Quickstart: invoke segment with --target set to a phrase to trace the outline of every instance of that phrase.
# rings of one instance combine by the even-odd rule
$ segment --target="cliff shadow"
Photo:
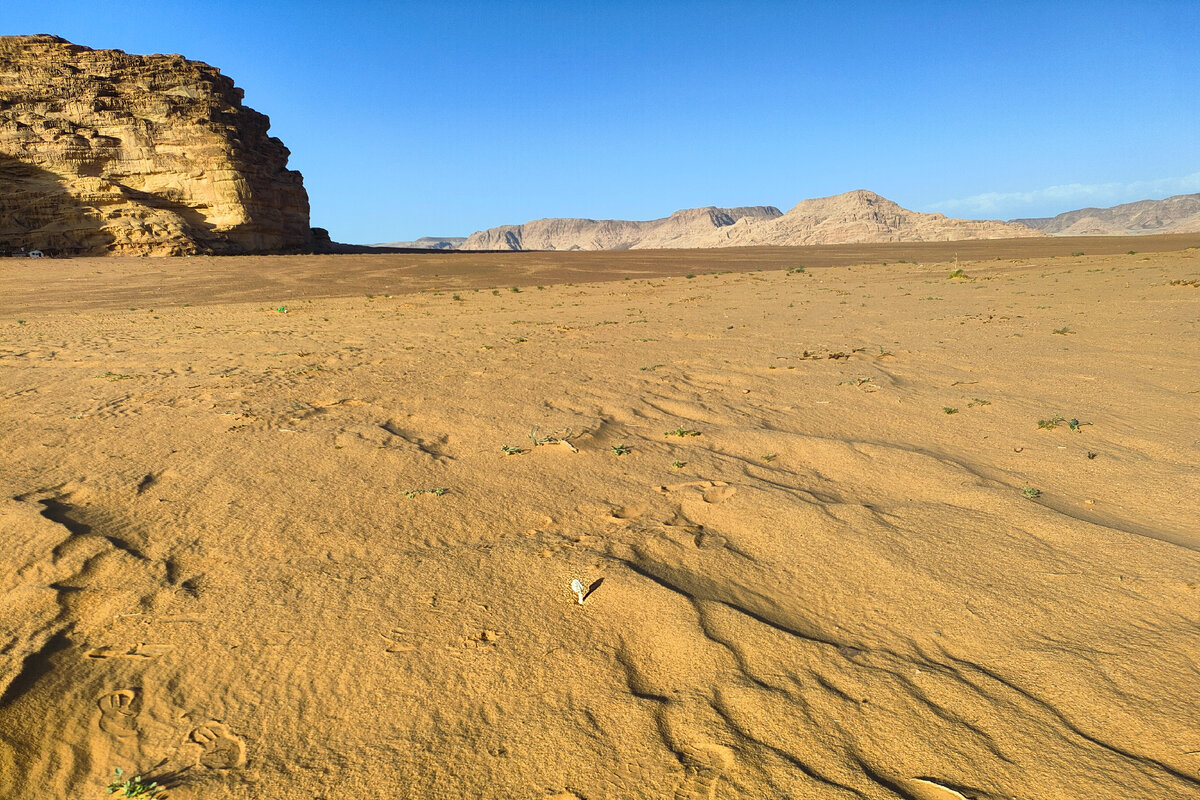
[[[69,191],[60,176],[7,154],[0,154],[0,257],[39,249],[47,256],[105,255],[115,240],[97,210],[83,203]]]

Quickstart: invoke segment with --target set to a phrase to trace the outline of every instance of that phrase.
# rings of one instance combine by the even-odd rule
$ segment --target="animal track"
[[[99,698],[98,703],[101,713],[99,724],[101,730],[113,736],[122,737],[137,736],[136,716],[140,710],[140,691],[136,689],[123,689],[106,694]]]
[[[233,735],[223,723],[216,721],[210,721],[193,730],[190,736],[193,742],[201,746],[202,752],[199,758],[199,765],[212,769],[229,769],[243,766],[245,762],[245,746],[241,739]]]

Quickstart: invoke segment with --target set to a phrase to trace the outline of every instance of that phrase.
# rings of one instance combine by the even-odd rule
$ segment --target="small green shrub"
[[[123,770],[118,767],[115,771],[114,779],[106,786],[108,794],[114,794],[121,798],[154,798],[166,790],[155,781],[145,782],[141,776],[136,776],[123,780]]]
[[[699,431],[691,429],[685,429],[681,427],[677,427],[676,429],[664,432],[664,435],[669,436],[687,437],[692,436],[699,436],[701,435]]]

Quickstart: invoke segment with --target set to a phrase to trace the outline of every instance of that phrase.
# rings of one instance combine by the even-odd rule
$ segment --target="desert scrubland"
[[[0,543],[0,797],[100,798],[116,767],[166,783],[171,800],[343,798],[987,798],[1180,798],[1200,796],[1200,506],[1200,241],[1195,236],[693,251],[156,259],[5,260],[0,266]],[[591,590],[581,606],[569,586],[576,578]]]

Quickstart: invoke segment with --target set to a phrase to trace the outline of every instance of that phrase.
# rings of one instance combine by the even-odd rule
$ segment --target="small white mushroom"
[[[572,591],[577,595],[579,605],[583,605],[586,593],[585,588],[581,581],[577,579],[573,579],[570,586]]]

